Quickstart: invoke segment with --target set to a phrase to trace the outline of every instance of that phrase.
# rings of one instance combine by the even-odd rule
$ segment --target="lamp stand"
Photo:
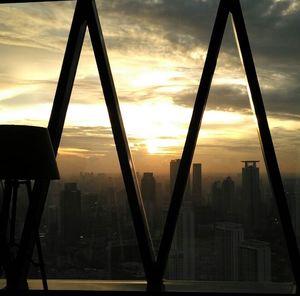
[[[15,289],[16,268],[15,267],[16,253],[15,249],[19,246],[18,245],[15,240],[16,215],[17,213],[17,201],[18,189],[21,184],[26,185],[27,193],[30,202],[32,198],[32,191],[31,184],[30,180],[9,180],[5,180],[3,191],[3,198],[1,210],[0,215],[0,275],[3,270],[6,277],[7,282],[6,289]],[[44,260],[43,260],[41,244],[38,230],[36,227],[35,231],[35,244],[36,244],[40,270],[42,279],[43,285],[44,290],[48,290],[47,280],[46,276]],[[9,230],[9,236],[7,235]]]

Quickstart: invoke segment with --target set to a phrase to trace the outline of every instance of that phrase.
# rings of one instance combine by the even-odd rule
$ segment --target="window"
[[[153,1],[144,2],[62,1],[47,3],[4,4],[0,6],[2,35],[1,48],[3,55],[1,107],[4,112],[2,123],[38,124],[48,126],[54,149],[59,149],[57,158],[62,177],[61,181],[52,183],[47,196],[48,184],[37,182],[35,188],[42,194],[37,211],[45,208],[40,227],[40,234],[51,290],[55,276],[65,280],[54,282],[59,290],[69,283],[83,289],[140,289],[160,289],[164,278],[166,290],[212,292],[244,292],[291,293],[295,291],[298,251],[292,225],[298,236],[298,165],[296,161],[299,146],[296,131],[299,126],[296,100],[298,75],[296,25],[300,8],[296,1],[241,1],[259,80],[258,86],[239,8],[239,1]],[[244,77],[229,21],[222,41],[228,10],[232,11],[262,142],[263,155],[254,131],[256,127],[246,93],[247,81]],[[273,146],[261,101],[260,85],[282,177],[283,187],[273,152]],[[39,268],[32,267],[30,272],[23,269],[20,278],[39,278]],[[20,250],[32,250],[32,233],[28,232],[27,239],[20,242]],[[24,231],[35,222],[28,214]],[[29,265],[28,258],[20,257],[21,266]],[[263,154],[271,177],[269,186]],[[64,58],[63,54],[70,26],[71,30]],[[97,5],[102,25],[97,24]],[[203,115],[203,122],[198,139],[198,128]],[[59,78],[58,70],[63,59],[62,71]],[[31,279],[32,288],[40,283]],[[83,35],[88,24],[89,34]],[[214,29],[213,24],[218,9],[218,14]],[[140,205],[143,199],[145,214]],[[73,9],[75,20],[71,25]],[[140,173],[136,174],[132,162]],[[218,57],[216,72],[214,64]]]

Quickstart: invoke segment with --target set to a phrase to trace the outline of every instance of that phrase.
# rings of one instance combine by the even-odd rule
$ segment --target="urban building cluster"
[[[220,178],[214,177],[208,182],[203,175],[203,166],[199,163],[193,163],[191,173],[188,180],[176,228],[165,277],[169,279],[223,281],[258,281],[262,282],[279,281],[292,281],[292,274],[275,202],[273,198],[267,182],[263,182],[259,172],[258,161],[247,161],[241,165],[241,173],[237,176]],[[124,184],[120,175],[114,175],[90,173],[82,173],[73,181],[55,181],[51,185],[40,229],[40,234],[48,278],[105,279],[143,279],[144,275]],[[155,176],[153,172],[138,174],[141,192],[151,234],[156,251],[158,249],[180,161],[180,159],[170,161],[170,174],[166,177]],[[300,232],[299,221],[299,186],[295,179],[284,179],[285,187],[297,238]],[[28,201],[25,193],[20,192],[16,229],[17,238],[21,233],[23,220]],[[39,269],[33,265],[31,271],[31,277],[39,277]]]

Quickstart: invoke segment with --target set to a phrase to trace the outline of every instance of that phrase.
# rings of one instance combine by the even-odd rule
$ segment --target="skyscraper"
[[[180,163],[180,159],[175,159],[177,160],[171,160],[170,165],[170,194],[172,195],[175,183],[177,177],[177,173],[179,168]],[[189,200],[191,195],[190,188],[190,178],[188,177],[184,195],[184,200]]]
[[[224,216],[225,216],[227,220],[231,218],[232,218],[234,210],[234,199],[235,189],[235,185],[232,179],[229,176],[223,180],[222,185],[222,197],[224,205]]]
[[[244,237],[244,230],[241,224],[234,223],[230,222],[218,222],[215,226],[215,235],[216,257],[217,280],[237,281],[239,277],[239,249],[241,241],[243,241]]]
[[[202,167],[201,163],[194,163],[193,166],[193,170],[192,189],[192,198],[194,205],[201,206],[199,205],[203,204],[202,197]]]
[[[60,207],[61,237],[64,243],[65,244],[70,246],[75,244],[79,241],[81,233],[81,193],[78,189],[76,183],[65,183],[64,188],[61,192],[60,199]]]
[[[171,160],[170,165],[170,193],[172,194],[174,187],[175,183],[178,170],[179,169],[180,159],[175,159],[177,160]]]
[[[150,228],[153,232],[155,226],[154,226],[156,219],[155,214],[156,216],[157,210],[156,189],[156,182],[154,176],[152,172],[145,172],[141,180],[141,191],[145,209]]]
[[[190,200],[183,203],[181,210],[179,214],[178,221],[170,253],[168,267],[168,278],[172,279],[185,280],[194,280],[196,276],[195,271],[196,273],[196,249],[195,226],[195,213],[194,208]]]
[[[195,278],[195,214],[194,207],[190,199],[191,194],[190,192],[189,177],[187,184],[181,209],[179,214],[178,221],[172,246],[169,259],[168,270],[168,274],[169,278],[174,279],[187,279],[191,280]],[[170,161],[170,190],[172,194],[175,183],[180,162],[180,159]]]
[[[259,177],[259,169],[256,164],[260,161],[247,160],[249,161],[241,161],[246,165],[242,169],[242,194],[241,198],[242,202],[242,217],[244,226],[247,230],[252,231],[256,229],[260,225],[261,213],[261,207],[262,207],[260,190]]]
[[[215,221],[225,221],[238,222],[234,218],[234,201],[235,189],[235,185],[232,179],[229,176],[222,181],[219,180],[212,183],[211,190],[212,204],[214,209],[215,215]]]
[[[239,266],[240,271],[239,272],[241,281],[271,281],[271,252],[269,243],[263,241],[255,240],[246,240],[241,243],[240,247]]]

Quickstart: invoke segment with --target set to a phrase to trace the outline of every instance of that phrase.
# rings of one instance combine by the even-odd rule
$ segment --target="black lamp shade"
[[[33,126],[17,125],[0,125],[0,179],[16,179],[23,180],[46,179],[59,179],[59,172],[57,166],[54,152],[48,130],[47,128]]]

